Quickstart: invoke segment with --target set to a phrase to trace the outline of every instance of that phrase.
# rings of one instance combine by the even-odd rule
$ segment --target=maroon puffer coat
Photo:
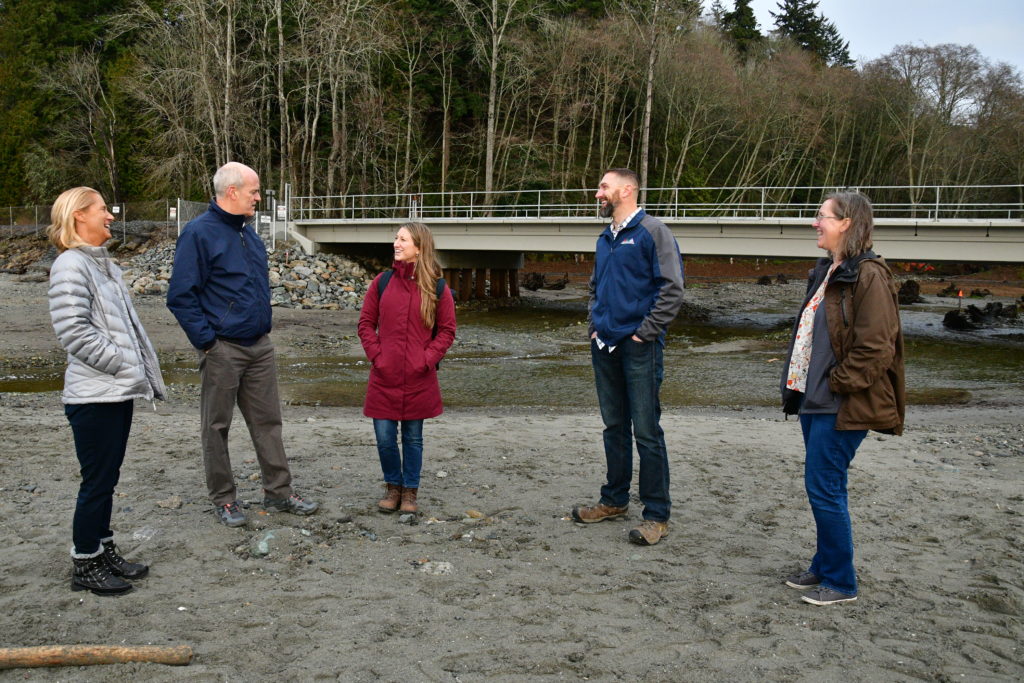
[[[396,261],[393,265],[394,272],[382,296],[378,296],[379,274],[367,291],[358,325],[358,334],[367,357],[372,363],[363,414],[371,418],[395,420],[412,420],[436,417],[442,413],[443,409],[436,367],[454,341],[456,328],[454,300],[450,289],[446,286],[437,306],[437,336],[432,338],[432,329],[424,326],[420,312],[421,296],[413,276],[414,264]]]

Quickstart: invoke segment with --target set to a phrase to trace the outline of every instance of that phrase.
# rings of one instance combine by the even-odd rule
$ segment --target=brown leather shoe
[[[400,511],[404,513],[416,513],[418,510],[417,500],[418,488],[403,488],[401,494],[401,502]]]
[[[611,506],[600,503],[591,507],[577,506],[572,509],[572,516],[575,521],[582,523],[595,523],[610,519],[620,518],[626,515],[628,510],[628,506]]]
[[[398,509],[402,496],[402,486],[388,483],[386,485],[386,492],[384,498],[378,501],[378,509],[384,512],[393,513]]]
[[[660,540],[668,535],[668,523],[648,520],[644,520],[640,525],[629,532],[629,540],[636,544],[648,546],[657,544]]]

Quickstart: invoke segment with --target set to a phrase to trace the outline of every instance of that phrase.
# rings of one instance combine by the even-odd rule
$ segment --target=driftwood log
[[[66,666],[76,666],[134,662],[145,662],[172,665],[188,665],[194,656],[190,646],[117,646],[95,645],[66,645],[7,648],[0,648],[0,669]]]

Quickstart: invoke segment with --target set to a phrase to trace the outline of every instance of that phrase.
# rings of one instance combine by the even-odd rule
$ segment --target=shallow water
[[[460,311],[458,340],[441,367],[440,376],[445,404],[452,407],[520,406],[597,407],[583,310],[579,308],[533,306],[492,311]],[[771,406],[778,404],[779,376],[788,338],[788,328],[779,326],[788,318],[774,311],[755,311],[717,319],[715,324],[694,324],[679,320],[672,326],[666,351],[662,400],[665,407],[694,405]],[[1024,403],[1024,345],[1019,338],[951,333],[935,325],[936,315],[927,311],[904,311],[908,396],[910,404],[960,404],[976,402]],[[278,357],[282,400],[295,404],[345,406],[362,405],[369,364],[360,356]],[[0,392],[53,392],[61,388],[63,369],[23,369],[0,377]],[[198,384],[198,373],[191,361],[163,366],[168,384]]]

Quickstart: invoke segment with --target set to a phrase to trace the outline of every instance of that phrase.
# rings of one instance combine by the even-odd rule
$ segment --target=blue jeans
[[[101,541],[112,538],[113,533],[110,527],[113,496],[124,458],[133,416],[133,400],[115,403],[65,404],[65,413],[72,429],[77,457],[80,463],[81,481],[73,521],[73,533],[74,553],[78,555],[92,555],[99,552]]]
[[[663,376],[663,349],[659,342],[637,342],[627,338],[612,351],[598,349],[595,340],[590,341],[597,394],[605,427],[603,436],[607,466],[607,482],[601,489],[601,503],[619,507],[628,505],[632,472],[633,440],[639,455],[639,496],[644,505],[643,519],[668,522],[671,509],[668,456],[663,431],[659,424],[661,412],[659,394]]]
[[[384,477],[386,483],[402,486],[406,488],[419,488],[423,446],[422,433],[424,420],[401,420],[401,457],[399,451],[397,438],[399,421],[373,418],[373,422],[379,456]]]
[[[822,586],[849,595],[857,595],[856,575],[853,565],[853,542],[847,495],[847,473],[857,449],[867,434],[866,430],[835,430],[836,414],[801,414],[800,419],[806,451],[805,468],[805,487],[817,528],[817,551],[808,570],[820,577]]]

